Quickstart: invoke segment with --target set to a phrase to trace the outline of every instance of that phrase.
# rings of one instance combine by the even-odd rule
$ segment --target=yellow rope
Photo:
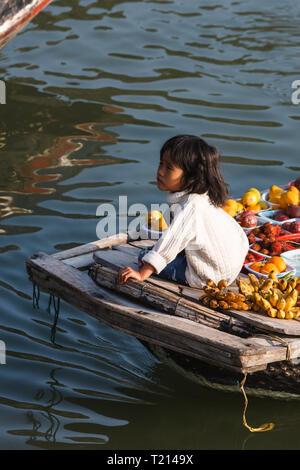
[[[290,344],[282,338],[275,335],[276,334],[270,333],[269,333],[271,337],[272,337],[276,340],[282,343],[287,348],[286,355],[286,360],[289,361],[290,361],[291,355],[291,351]]]
[[[243,425],[251,432],[263,432],[272,430],[274,427],[274,423],[266,423],[257,428],[254,428],[248,425],[246,419],[246,412],[248,404],[248,401],[247,396],[244,389],[244,385],[246,381],[247,375],[247,373],[245,373],[243,378],[240,384],[240,388],[244,396],[245,402],[243,414]]]

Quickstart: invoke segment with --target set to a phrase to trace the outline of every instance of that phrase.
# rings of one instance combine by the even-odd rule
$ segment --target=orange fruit
[[[279,187],[275,185],[272,185],[269,190],[269,200],[272,204],[273,203],[279,204],[280,198],[283,193],[284,193],[284,189]]]
[[[282,257],[278,256],[272,256],[268,261],[268,263],[271,263],[275,265],[279,271],[280,273],[285,271],[286,269],[286,263]]]
[[[226,204],[221,208],[226,212],[230,215],[230,216],[235,217],[236,213],[236,210],[232,209],[232,207],[228,206]]]
[[[261,209],[261,207],[259,203],[258,203],[254,205],[252,205],[247,207],[247,210],[253,211],[255,213],[259,212]]]
[[[298,205],[299,201],[299,191],[296,187],[292,186],[293,187],[290,187],[286,194],[286,200],[288,204],[293,205]]]
[[[238,207],[238,205],[237,201],[236,201],[233,199],[228,199],[225,204],[229,207],[236,211]]]
[[[260,270],[264,267],[264,263],[259,262],[255,262],[251,264],[250,267],[253,271],[260,272],[262,271]]]
[[[298,205],[299,201],[299,189],[298,191],[296,187],[291,187],[290,189],[285,192],[281,195],[279,203],[281,208],[286,210],[289,204],[290,205]]]
[[[242,203],[238,201],[237,202],[237,212],[243,212],[245,208],[244,207]]]
[[[275,264],[272,263],[268,261],[261,269],[260,272],[263,274],[268,274],[272,272],[276,274],[280,273],[279,272],[279,271]]]

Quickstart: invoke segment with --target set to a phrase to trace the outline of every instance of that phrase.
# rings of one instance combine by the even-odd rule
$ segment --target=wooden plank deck
[[[230,313],[217,312],[202,305],[197,300],[202,293],[200,289],[194,289],[153,277],[142,283],[143,290],[148,285],[156,286],[158,292],[162,290],[168,293],[167,297],[186,299],[185,307],[189,313],[185,317],[172,314],[166,314],[154,307],[157,303],[153,302],[152,306],[143,304],[133,297],[129,298],[125,291],[121,292],[120,285],[109,288],[99,285],[100,278],[93,280],[87,270],[93,268],[93,261],[101,261],[103,271],[121,267],[130,263],[135,267],[138,250],[149,241],[129,242],[126,233],[118,236],[100,240],[52,255],[39,253],[27,259],[27,268],[30,280],[39,286],[40,290],[60,298],[114,328],[141,339],[221,367],[238,372],[252,372],[265,369],[270,362],[285,361],[288,349],[291,358],[300,358],[300,329],[298,338],[283,323],[295,323],[298,329],[300,324],[292,321],[278,320],[279,326],[272,329],[265,321],[267,317],[246,321],[253,314],[247,312],[246,318]],[[266,333],[272,331],[285,337],[282,342],[270,336],[261,337],[259,333]],[[126,285],[133,284],[139,282],[131,280]],[[103,286],[108,276],[103,275]]]
[[[298,319],[292,320],[283,320],[269,317],[264,313],[250,311],[245,312],[234,310],[232,310],[226,314],[236,318],[243,322],[258,328],[266,332],[271,332],[275,334],[279,334],[295,336],[300,336],[300,322]],[[133,255],[132,246],[125,244],[121,247],[115,246],[113,250],[107,251],[95,252],[94,257],[95,261],[104,265],[114,267],[117,269],[118,267],[131,266],[134,270],[138,268],[136,259],[136,255]],[[200,296],[204,294],[203,290],[199,289],[195,289],[156,278],[156,283],[164,287],[165,289],[172,290],[179,293],[177,294],[185,295],[196,300],[198,300]],[[152,276],[148,279],[151,283]],[[208,308],[212,313],[214,310]],[[230,287],[234,290],[234,286]]]

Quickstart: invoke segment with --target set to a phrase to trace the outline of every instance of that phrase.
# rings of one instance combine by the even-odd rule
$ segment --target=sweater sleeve
[[[154,267],[157,274],[159,274],[177,255],[180,252],[189,244],[191,240],[195,238],[195,217],[193,204],[188,203],[176,213],[172,222],[152,249],[141,259]]]

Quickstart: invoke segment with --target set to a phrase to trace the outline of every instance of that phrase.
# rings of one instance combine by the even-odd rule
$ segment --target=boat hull
[[[20,30],[35,16],[53,0],[9,0],[1,4],[0,9],[0,49],[2,49],[13,37],[17,35]]]

